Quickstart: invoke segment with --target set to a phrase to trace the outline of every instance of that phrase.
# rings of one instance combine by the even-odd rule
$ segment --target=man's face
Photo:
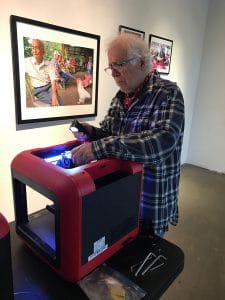
[[[38,40],[33,40],[32,43],[32,54],[34,58],[35,58],[38,63],[42,62],[44,53],[44,48],[42,43]]]
[[[138,58],[128,57],[126,52],[116,47],[114,47],[108,51],[108,63],[112,70],[112,76],[122,92],[128,93],[133,92],[142,82],[144,77],[140,61]],[[125,62],[121,67],[119,64],[123,62]]]

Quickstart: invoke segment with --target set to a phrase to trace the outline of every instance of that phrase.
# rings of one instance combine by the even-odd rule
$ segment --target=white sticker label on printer
[[[105,244],[105,236],[103,237],[98,240],[94,242],[94,247],[93,251],[94,250],[93,254],[92,254],[88,257],[88,261],[91,261],[93,259],[108,248],[108,246],[109,245]]]

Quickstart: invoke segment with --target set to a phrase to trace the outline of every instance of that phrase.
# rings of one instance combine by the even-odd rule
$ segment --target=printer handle
[[[94,179],[97,179],[117,171],[122,171],[126,172],[130,174],[133,174],[137,172],[142,172],[144,167],[140,164],[135,162],[130,162],[117,159],[112,159],[106,158],[108,159],[103,159],[91,162],[90,164],[86,165],[84,170]]]

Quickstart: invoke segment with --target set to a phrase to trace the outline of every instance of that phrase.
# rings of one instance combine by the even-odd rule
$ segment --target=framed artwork
[[[17,16],[10,15],[11,38],[14,81],[16,117],[17,124],[47,121],[61,119],[71,119],[75,117],[85,117],[97,115],[98,84],[99,62],[100,36],[33,20]]]
[[[145,33],[146,32],[142,31],[128,27],[127,26],[119,25],[119,32],[121,33],[125,32],[123,33],[130,33],[138,36],[142,38],[143,40],[145,37]]]
[[[169,39],[154,35],[150,34],[152,35],[149,35],[149,47],[150,51],[151,61],[152,68],[157,70],[159,73],[164,74],[169,74],[170,70],[171,59],[172,53],[173,41]]]

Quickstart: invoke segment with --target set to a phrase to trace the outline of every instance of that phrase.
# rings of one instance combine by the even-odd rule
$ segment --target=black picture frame
[[[156,35],[150,34],[149,37],[149,45],[151,60],[151,64],[152,68],[157,70],[160,74],[169,74],[170,70],[171,61],[173,44],[173,40],[172,40],[162,37]]]
[[[16,120],[18,124],[58,120],[96,116],[97,114],[98,88],[99,64],[100,36],[98,35],[58,26],[18,16],[11,15],[10,19],[11,39],[15,98]],[[63,105],[55,106],[41,102],[33,93],[37,88],[32,86],[32,79],[30,78],[26,68],[27,62],[32,56],[31,41],[35,39],[40,40],[45,46],[45,55],[44,59],[50,62],[50,56],[57,50],[63,58],[62,61],[66,66],[67,74],[73,76],[68,79],[68,86],[61,80],[57,80],[57,88],[58,94],[64,102]],[[88,63],[91,68],[87,69]],[[60,83],[65,85],[60,87]],[[86,94],[82,93],[85,89]]]
[[[134,34],[142,38],[143,40],[145,37],[145,33],[146,32],[142,31],[132,28],[122,25],[119,25],[119,33],[129,33]]]

